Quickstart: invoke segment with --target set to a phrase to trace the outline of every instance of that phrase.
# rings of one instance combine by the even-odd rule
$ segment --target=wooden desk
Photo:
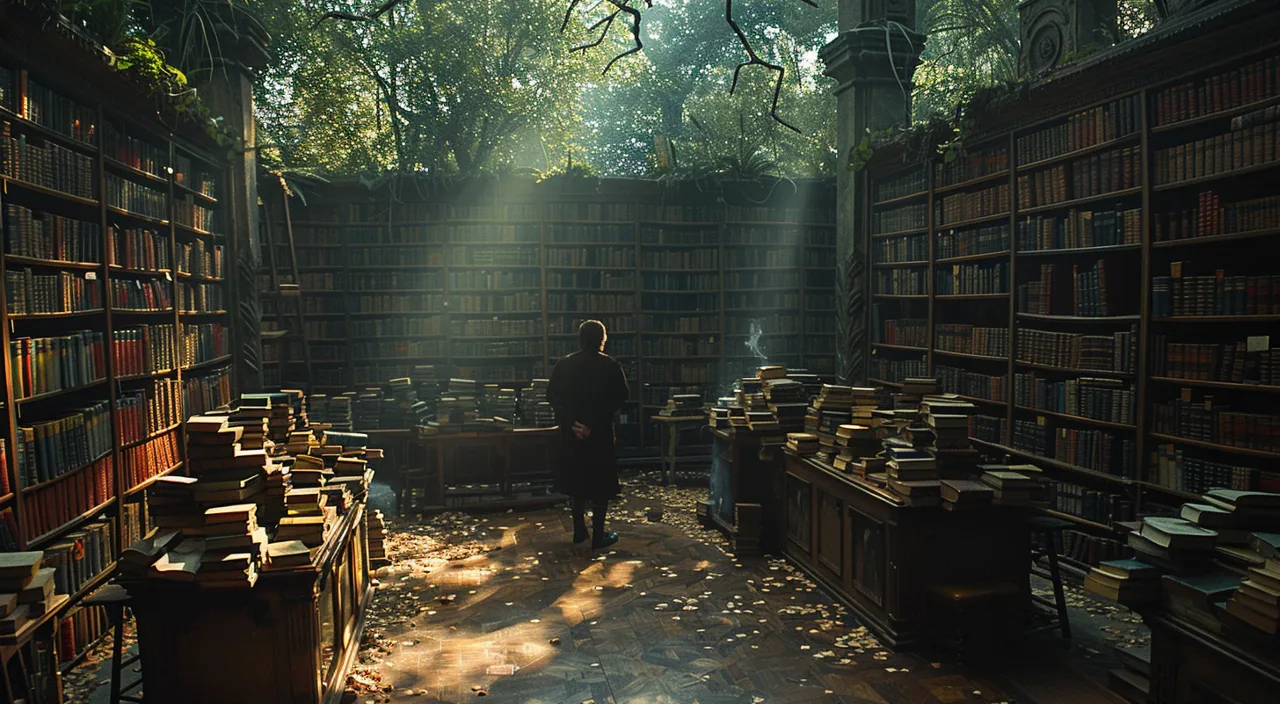
[[[145,667],[145,700],[159,704],[276,704],[332,704],[342,698],[346,673],[358,653],[366,606],[373,592],[369,577],[364,503],[355,504],[340,521],[309,567],[261,573],[255,588],[211,590],[192,584],[150,579],[122,582],[133,598],[130,606],[137,620],[139,646]]]
[[[1144,620],[1151,629],[1151,674],[1150,703],[1155,704],[1260,704],[1280,700],[1280,642],[1258,634],[1246,641],[1230,630],[1215,633],[1166,612],[1145,614]]]
[[[909,645],[920,639],[927,623],[928,589],[935,585],[1001,581],[1024,586],[1029,584],[1030,563],[1026,508],[994,506],[977,510],[950,512],[938,507],[908,507],[893,493],[811,459],[784,450],[785,471],[781,496],[784,526],[784,554],[840,597],[891,647]]]
[[[418,444],[421,455],[430,462],[426,502],[431,509],[456,508],[450,504],[450,497],[462,503],[459,507],[495,508],[563,501],[564,497],[549,490],[543,495],[520,499],[514,496],[514,486],[522,483],[531,485],[542,484],[549,488],[556,475],[560,441],[558,427],[543,428],[515,428],[498,432],[476,433],[450,433],[419,436]],[[464,486],[487,485],[491,488],[460,489]],[[480,497],[475,503],[465,503],[468,497]]]
[[[781,505],[783,469],[781,448],[763,453],[759,436],[745,427],[713,429],[713,448],[707,523],[725,533],[733,543],[735,554],[778,553],[782,548],[784,518]]]
[[[659,443],[661,469],[666,485],[674,484],[676,468],[681,459],[677,453],[683,431],[699,428],[707,422],[706,414],[679,416],[663,416],[655,413],[650,420],[660,423],[662,437]]]

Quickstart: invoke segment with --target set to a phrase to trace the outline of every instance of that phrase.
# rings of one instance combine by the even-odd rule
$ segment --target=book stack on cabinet
[[[60,661],[73,664],[107,630],[100,607],[81,607],[80,600],[112,576],[120,548],[150,528],[141,496],[158,478],[185,471],[182,418],[231,400],[233,348],[224,271],[229,251],[218,190],[224,182],[224,166],[197,141],[188,142],[122,98],[118,104],[81,100],[73,75],[48,76],[4,50],[0,52],[0,218],[6,303],[0,343],[7,347],[10,381],[0,398],[7,421],[0,432],[0,550],[41,552],[43,569],[51,570],[53,599],[34,619],[56,619]]]
[[[980,407],[969,419],[970,435],[987,452],[1039,465],[1056,481],[1052,511],[1079,524],[1067,555],[1088,563],[1116,557],[1117,522],[1166,513],[1214,487],[1280,492],[1274,399],[1280,391],[1272,333],[1280,316],[1280,270],[1274,265],[1280,222],[1280,201],[1268,186],[1280,165],[1280,78],[1274,49],[1194,70],[1183,77],[1075,107],[1038,112],[1032,121],[991,117],[959,153],[917,161],[919,152],[899,151],[869,165],[871,205],[866,211],[870,265],[869,380],[891,384],[913,374],[935,376],[944,392],[956,393]]]

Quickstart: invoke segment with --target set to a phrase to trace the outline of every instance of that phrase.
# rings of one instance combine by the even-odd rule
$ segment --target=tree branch
[[[754,65],[759,65],[778,74],[775,84],[770,114],[775,121],[797,133],[801,133],[800,130],[780,117],[777,110],[780,94],[785,76],[785,68],[780,65],[769,63],[758,56],[745,33],[732,16],[732,8],[733,0],[725,0],[726,11],[725,16],[726,20],[741,44],[748,56],[748,60],[739,64],[735,69],[730,91],[731,96],[736,89],[741,70],[746,67]],[[811,0],[801,0],[809,4],[813,4]]]
[[[338,19],[350,21],[355,21],[370,22],[374,21],[397,5],[405,0],[388,0],[373,12],[365,15],[358,15],[342,12],[333,11],[323,14],[312,26],[313,29],[317,27],[327,19]]]

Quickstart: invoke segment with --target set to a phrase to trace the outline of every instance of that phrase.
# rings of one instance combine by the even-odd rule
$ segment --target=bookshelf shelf
[[[887,206],[906,203],[928,195],[928,191],[921,191],[872,203],[874,208],[881,208]]]
[[[0,108],[0,118],[18,127],[21,131],[34,133],[57,142],[63,145],[91,155],[96,154],[98,148],[94,145],[77,139],[22,117],[4,108]]]
[[[1226,453],[1272,460],[1280,460],[1280,453],[1226,445],[1152,432],[1150,437],[1170,443],[1179,444]]]
[[[111,452],[110,450],[85,463],[75,467],[52,478],[27,486],[21,488],[22,494],[29,494],[49,487],[77,474],[85,469],[93,466],[110,456]]]
[[[700,229],[715,229],[720,223],[716,221],[678,221],[656,220],[648,220],[642,219],[637,222],[642,225],[654,225],[672,227],[686,227]]]
[[[933,296],[937,300],[1007,300],[1009,297],[1009,293],[976,294],[946,294]]]
[[[1140,134],[1137,132],[1116,138],[1087,147],[1068,152],[1060,155],[1018,165],[1016,171],[1021,172],[1030,171],[1050,165],[1074,160],[1084,156],[1140,141]]]
[[[103,378],[81,385],[24,397],[14,399],[15,404],[20,406],[23,404],[49,399],[98,387],[107,384],[107,379]]]
[[[144,491],[162,477],[168,476],[183,466],[184,462],[179,462],[157,474],[145,480],[141,483],[125,492],[125,496],[128,497]]]
[[[216,366],[223,363],[231,361],[234,355],[223,355],[212,359],[183,366],[182,369],[186,371],[191,371]]]
[[[874,385],[876,384],[894,388],[902,388],[903,383],[872,378],[868,378],[867,382]]]
[[[116,569],[118,563],[114,561],[108,565],[98,574],[86,582],[65,602],[58,607],[58,612],[64,612],[90,594],[112,577]]]
[[[144,444],[154,439],[173,432],[181,427],[181,423],[177,423],[148,434],[141,438],[121,444],[121,450],[127,449]]]
[[[988,183],[1008,180],[1009,174],[1008,170],[998,172],[978,177],[953,184],[943,186],[939,186],[934,189],[934,194],[942,194],[966,189],[974,186],[983,185]]]
[[[1073,255],[1095,255],[1119,252],[1141,252],[1142,244],[1121,244],[1104,246],[1039,250],[1018,251],[1018,257],[1039,257]]]
[[[177,231],[181,232],[185,232],[201,236],[210,237],[222,237],[221,234],[201,229],[181,223],[175,223],[174,226]]]
[[[877,262],[872,264],[872,268],[894,268],[917,267],[921,267],[928,266],[930,262],[926,261],[892,262]]]
[[[95,199],[80,197],[50,188],[44,187],[5,175],[0,175],[0,185],[5,187],[12,186],[30,192],[59,199],[73,203],[85,205],[98,205],[99,201]]]
[[[1010,256],[1010,250],[1004,250],[996,252],[975,254],[944,258],[935,260],[934,264],[948,264],[993,259],[1006,258]]]
[[[1219,389],[1233,391],[1280,394],[1280,386],[1256,384],[1209,381],[1184,379],[1173,377],[1166,377],[1152,376],[1150,381],[1188,387]]]
[[[1089,324],[1098,323],[1118,323],[1137,322],[1141,320],[1141,316],[1137,315],[1103,316],[1099,317],[1056,315],[1025,313],[1019,312],[1016,317],[1023,319],[1056,322],[1063,322]]]
[[[541,291],[541,287],[522,287],[502,288],[497,287],[493,288],[473,288],[451,289],[449,292],[453,294],[495,294],[518,293],[536,293]],[[633,293],[633,290],[622,290],[621,293]],[[353,294],[358,293],[362,292],[353,292]]]
[[[157,227],[168,227],[170,224],[168,220],[159,219],[140,214],[134,213],[118,207],[108,205],[107,208],[108,213],[118,216],[127,217],[140,222]]]
[[[924,294],[893,294],[873,293],[871,298],[889,300],[924,300],[928,299],[928,295]]]
[[[1142,194],[1142,187],[1131,188],[1118,190],[1103,194],[1073,199],[1056,203],[1028,208],[1021,208],[1016,212],[1019,216],[1074,208],[1087,205],[1112,201]]]
[[[1079,423],[1120,430],[1132,431],[1136,430],[1136,426],[1132,424],[1117,423],[1068,414],[1018,405],[1014,407],[1019,411],[1048,416]]]
[[[869,236],[873,239],[899,237],[915,235],[928,234],[928,228],[914,228],[916,229],[903,230],[894,232],[882,233],[873,233]]]
[[[91,309],[93,310],[64,312],[44,313],[11,314],[7,317],[11,320],[33,320],[46,319],[67,318],[91,316],[104,313],[105,309]]]
[[[1203,184],[1232,179],[1273,170],[1280,168],[1280,160],[1270,162],[1199,177],[1153,186],[1152,191],[1157,192],[1164,192],[1182,189]]]
[[[1180,130],[1245,114],[1274,105],[1280,104],[1280,97],[1269,97],[1269,98],[1226,110],[1219,111],[1162,125],[1153,126],[1150,131],[1154,134],[1160,134]]]
[[[1015,361],[1016,366],[1020,367],[1071,374],[1076,374],[1084,376],[1100,376],[1105,377],[1128,378],[1134,377],[1132,373],[1107,370],[1088,369],[1082,368],[1058,367],[1038,364],[1017,360],[1019,361]]]
[[[1028,460],[1034,464],[1042,464],[1046,467],[1063,471],[1071,472],[1122,485],[1132,485],[1133,480],[1082,467],[1073,465],[1054,459],[1043,457],[1029,452],[1018,450],[1008,446],[975,438],[970,438],[971,442],[997,452],[1001,452]]]
[[[1007,357],[957,352],[937,349],[932,350],[937,355],[966,359],[970,359],[986,361],[994,361],[1007,362]]]
[[[592,241],[551,241],[546,243],[546,246],[559,246],[584,247],[600,246],[611,247],[632,247],[636,244],[634,242],[612,241],[590,242]]]
[[[126,382],[144,380],[148,380],[165,377],[173,373],[176,369],[168,369],[116,377],[116,382]]]
[[[218,200],[199,191],[191,188],[180,182],[175,181],[173,185],[175,190],[185,195],[189,195],[206,203],[213,205],[218,205]]]
[[[95,271],[101,269],[101,263],[76,262],[36,258],[9,254],[5,254],[4,257],[6,262],[31,266],[37,266],[61,269],[68,269],[90,271]]]
[[[113,273],[141,276],[172,276],[172,271],[167,269],[161,270],[135,269],[131,269],[116,265],[110,265],[109,270]]]
[[[872,342],[871,345],[877,348],[904,351],[927,353],[929,348],[924,347],[890,344],[886,343]]]
[[[1152,242],[1151,247],[1156,248],[1166,248],[1203,245],[1249,240],[1280,235],[1280,228],[1270,228],[1241,232]]]
[[[113,496],[106,501],[58,527],[44,534],[27,541],[26,550],[38,550],[95,518],[117,502],[117,498]]]
[[[443,265],[450,269],[483,270],[513,270],[518,269],[522,270],[535,269],[540,269],[542,265],[534,264],[451,264]],[[351,267],[351,268],[383,270],[388,267],[365,267]],[[433,268],[437,265],[423,265],[416,267],[404,267],[407,268],[425,268],[429,266]]]
[[[169,180],[153,174],[108,156],[104,156],[103,160],[105,165],[109,168],[121,174],[145,181],[161,187],[167,187]]]
[[[1142,488],[1165,494],[1183,501],[1203,501],[1202,495],[1173,488],[1164,486],[1155,482],[1143,481],[1137,482]]]
[[[836,223],[822,222],[801,222],[779,221],[761,221],[731,220],[724,223],[729,227],[737,226],[754,227],[796,227],[819,228],[832,228],[836,227]]]
[[[543,268],[550,270],[580,270],[605,272],[614,271],[635,271],[634,267],[605,267],[583,266],[570,266],[548,265]]]
[[[175,312],[173,308],[159,309],[140,309],[118,308],[113,308],[112,312],[117,314],[132,315],[136,316],[145,315],[170,315]]]
[[[1007,402],[996,400],[958,394],[954,395],[960,399],[975,403],[979,403],[1002,407],[1007,407]]]
[[[1280,322],[1280,315],[1220,315],[1198,316],[1173,316],[1152,318],[1153,323],[1179,324],[1184,323],[1250,323],[1255,322],[1259,323]]]
[[[324,292],[329,293],[345,295],[380,294],[405,293],[445,293],[445,289],[441,288],[409,288],[405,289],[348,289],[341,291]]]
[[[933,232],[946,232],[952,230],[993,222],[1007,221],[1011,213],[1005,212],[999,214],[975,218],[959,221],[953,223],[941,224],[933,228]]]

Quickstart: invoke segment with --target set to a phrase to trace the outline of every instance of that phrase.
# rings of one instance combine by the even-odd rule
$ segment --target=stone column
[[[198,88],[200,97],[237,140],[227,157],[230,182],[222,185],[221,212],[229,249],[224,265],[236,363],[233,393],[262,390],[261,308],[258,297],[256,274],[262,262],[262,249],[259,239],[259,217],[253,100],[254,71],[265,65],[267,37],[261,26],[244,11],[220,12],[220,22],[214,25],[218,40],[219,56],[208,77]]]
[[[865,135],[909,122],[911,78],[925,40],[914,31],[915,12],[913,0],[841,0],[839,11],[840,34],[819,54],[826,66],[825,74],[836,80],[838,148],[841,162],[837,170],[837,322],[836,373],[841,382],[862,383],[867,377],[868,311],[868,202],[865,172],[852,172],[847,166],[848,156]]]

